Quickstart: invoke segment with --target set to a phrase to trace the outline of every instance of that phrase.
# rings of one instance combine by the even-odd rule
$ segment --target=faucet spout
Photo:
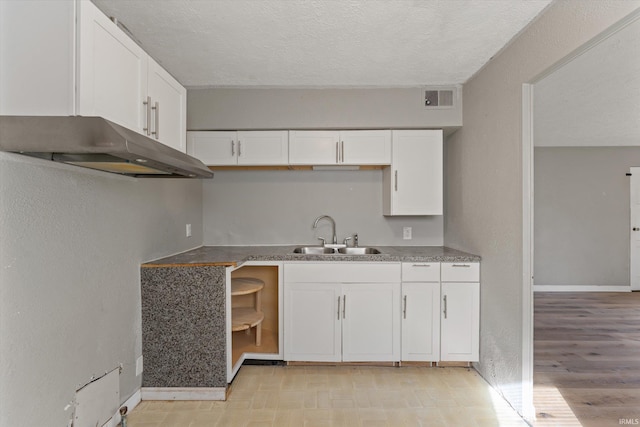
[[[317,228],[318,222],[322,219],[326,219],[330,221],[332,226],[332,234],[333,234],[332,238],[332,242],[333,244],[337,244],[336,226],[334,220],[331,216],[327,215],[321,215],[315,219],[313,226],[314,229]]]

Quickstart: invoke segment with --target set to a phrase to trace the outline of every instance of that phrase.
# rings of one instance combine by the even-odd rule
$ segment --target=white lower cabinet
[[[416,263],[402,263],[402,361],[438,361],[440,357],[440,263],[420,262]]]
[[[284,359],[290,361],[332,362],[349,361],[400,361],[400,264],[366,263],[326,263],[297,263],[285,264],[284,302]]]
[[[480,302],[479,263],[442,263],[441,304],[441,336],[440,361],[479,361],[479,314]]]
[[[286,263],[284,269],[284,357],[285,361],[340,362],[412,361],[429,362],[437,361],[470,362],[479,361],[479,263],[386,263],[318,262],[314,263]]]
[[[285,321],[284,330],[285,360],[329,362],[341,361],[341,322],[338,311],[338,301],[341,297],[340,285],[321,283],[285,283],[284,294],[284,315]]]

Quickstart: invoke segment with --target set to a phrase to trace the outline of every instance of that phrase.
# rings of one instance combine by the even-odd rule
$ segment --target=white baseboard
[[[141,389],[138,389],[134,394],[127,399],[121,406],[127,406],[128,410],[128,414],[129,413],[141,402]]]
[[[631,292],[632,290],[630,286],[583,286],[561,285],[557,286],[553,285],[533,285],[533,292]]]
[[[141,389],[141,396],[142,400],[207,400],[223,401],[226,400],[226,387],[201,388],[197,387],[189,388],[167,387],[146,387]]]

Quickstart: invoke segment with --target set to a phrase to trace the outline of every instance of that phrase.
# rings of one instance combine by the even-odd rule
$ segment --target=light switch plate
[[[403,239],[406,240],[411,240],[412,238],[412,227],[403,227]]]
[[[186,224],[186,237],[191,237],[192,235],[192,231],[191,224]]]

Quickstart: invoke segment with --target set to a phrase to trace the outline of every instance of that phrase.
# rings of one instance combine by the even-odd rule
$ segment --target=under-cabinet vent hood
[[[13,152],[64,163],[135,177],[163,177],[212,178],[213,174],[201,161],[152,139],[99,117],[80,117],[0,116],[0,151]]]

